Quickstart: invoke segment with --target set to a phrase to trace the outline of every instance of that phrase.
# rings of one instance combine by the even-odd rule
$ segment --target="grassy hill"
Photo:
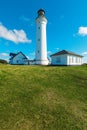
[[[0,65],[0,130],[87,130],[87,66],[71,67],[62,67],[40,66],[18,66],[4,65]]]

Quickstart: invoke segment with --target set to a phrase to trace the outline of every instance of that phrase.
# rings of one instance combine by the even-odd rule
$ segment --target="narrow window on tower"
[[[37,40],[40,41],[40,38]]]
[[[38,54],[40,52],[38,49]]]
[[[40,29],[40,27],[37,28]]]

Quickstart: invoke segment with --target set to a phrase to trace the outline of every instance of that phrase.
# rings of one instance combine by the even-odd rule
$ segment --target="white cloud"
[[[15,30],[17,29],[11,30],[7,29],[6,27],[1,24],[3,23],[0,23],[0,37],[5,39],[8,40],[9,40],[17,44],[17,43],[21,42],[19,43],[29,43],[32,41],[28,39],[25,32],[23,31],[25,30],[20,29],[22,30]]]
[[[0,59],[5,59],[3,60],[9,61],[9,54],[7,53],[0,53]]]
[[[87,55],[87,52],[83,52],[82,55]]]
[[[78,34],[82,36],[86,36],[87,34],[87,27],[85,27],[81,26],[80,28],[79,26],[78,33]]]
[[[0,53],[0,56],[7,57],[10,55],[7,53]]]
[[[50,51],[47,52],[48,56],[49,55],[53,53]]]

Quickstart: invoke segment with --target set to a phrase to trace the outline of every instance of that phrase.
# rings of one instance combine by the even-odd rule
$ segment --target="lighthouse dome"
[[[42,9],[39,9],[38,11],[38,15],[44,15],[45,13],[46,12]]]
[[[36,18],[36,22],[39,23],[43,22],[47,23],[47,18],[45,16],[45,11],[43,9],[39,9],[41,10],[38,10],[38,17]]]

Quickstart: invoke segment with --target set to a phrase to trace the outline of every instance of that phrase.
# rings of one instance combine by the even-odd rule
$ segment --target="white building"
[[[14,53],[10,53],[11,58],[8,60],[10,60],[9,63],[15,65],[15,64],[18,65],[28,65],[29,64],[28,59],[22,52],[20,52],[16,54]]]
[[[38,17],[36,19],[36,52],[35,56],[36,54],[35,58],[36,64],[43,65],[48,65],[47,52],[47,45],[46,32],[46,28],[47,20],[45,16],[45,11],[41,9],[38,11]]]
[[[35,65],[35,60],[29,60],[29,65]]]
[[[61,51],[51,55],[51,64],[54,65],[82,65],[83,63],[83,56],[79,55],[69,51],[63,50]]]

